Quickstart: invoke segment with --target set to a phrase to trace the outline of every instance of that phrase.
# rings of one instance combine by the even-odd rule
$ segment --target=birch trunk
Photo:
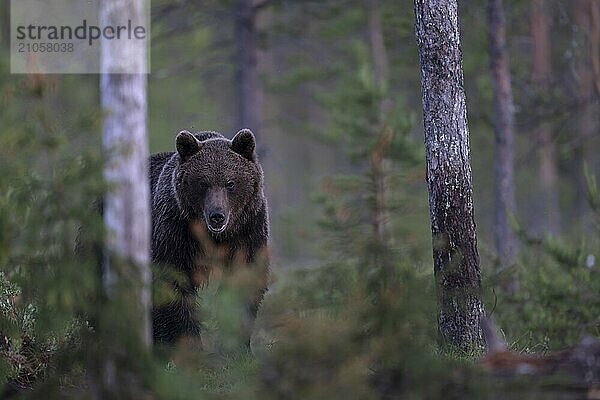
[[[130,74],[125,72],[132,68],[138,71],[146,71],[146,50],[144,42],[137,40],[122,40],[117,44],[113,41],[103,41],[100,82],[101,105],[104,113],[103,134],[103,149],[106,156],[104,176],[109,188],[104,198],[103,212],[107,235],[103,273],[103,281],[109,310],[122,310],[122,315],[112,317],[116,319],[128,318],[129,332],[110,331],[114,328],[122,327],[122,323],[114,325],[110,319],[100,319],[106,324],[100,328],[109,347],[103,363],[102,370],[100,397],[112,396],[125,391],[129,382],[118,358],[138,356],[130,346],[126,349],[124,335],[136,335],[141,349],[149,349],[151,341],[150,309],[151,305],[150,236],[150,205],[148,175],[147,104],[147,77],[145,73]],[[135,26],[140,25],[145,26],[145,11],[144,0],[103,0],[101,7],[101,23],[105,26],[127,25],[127,19],[131,19]]]

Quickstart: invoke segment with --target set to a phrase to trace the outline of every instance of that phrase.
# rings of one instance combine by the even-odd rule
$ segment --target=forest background
[[[161,397],[186,398],[184,388],[193,387],[207,396],[243,396],[263,391],[307,398],[328,393],[332,373],[338,397],[351,393],[424,390],[416,381],[430,374],[444,375],[458,393],[472,389],[469,371],[450,378],[443,373],[445,362],[472,360],[472,353],[440,357],[438,350],[421,352],[436,343],[431,236],[424,159],[420,66],[415,40],[413,2],[404,0],[356,1],[163,1],[152,1],[151,73],[148,78],[148,132],[151,152],[173,151],[175,134],[183,129],[219,131],[230,137],[242,127],[250,127],[257,136],[258,150],[265,172],[271,224],[273,271],[278,278],[265,302],[253,348],[265,357],[230,355],[216,362],[169,355],[157,362],[153,391]],[[600,2],[593,0],[505,0],[504,7],[514,114],[514,212],[509,217],[511,229],[498,237],[496,218],[498,197],[493,174],[498,165],[493,80],[490,66],[488,1],[461,1],[459,11],[470,136],[475,212],[485,300],[513,351],[544,353],[576,344],[583,333],[600,336],[597,221],[599,203],[595,180],[600,170],[599,144],[600,120]],[[0,171],[0,254],[6,319],[1,330],[8,337],[6,351],[18,360],[5,366],[4,382],[25,386],[38,379],[67,388],[79,388],[86,362],[85,317],[94,301],[85,304],[98,283],[92,273],[68,256],[76,237],[73,227],[82,222],[100,224],[88,207],[101,192],[101,111],[98,75],[11,75],[9,53],[9,2],[4,0],[0,14],[1,53],[0,62]],[[372,310],[363,300],[373,290],[363,266],[383,253],[377,242],[379,217],[384,218],[387,257],[391,254],[401,285],[409,285],[387,309]],[[221,331],[231,320],[207,310],[206,331]],[[379,202],[373,160],[381,157],[385,197]],[[514,257],[507,262],[500,250],[506,241],[515,243]],[[186,365],[202,377],[197,384],[187,373],[177,376],[178,365]],[[374,359],[383,364],[375,378],[364,372]],[[355,338],[366,323],[372,330],[367,344]],[[71,358],[54,360],[63,348],[78,349]],[[448,383],[442,380],[426,390],[442,394]],[[210,301],[227,311],[227,297]],[[306,351],[324,363],[306,364]],[[416,377],[396,380],[396,370]],[[430,357],[440,362],[439,370],[427,364]],[[397,343],[413,343],[414,353]],[[369,319],[376,311],[381,318]]]

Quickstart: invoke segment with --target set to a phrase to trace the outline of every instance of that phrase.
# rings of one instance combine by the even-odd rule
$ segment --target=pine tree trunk
[[[379,0],[367,0],[368,14],[368,36],[374,63],[375,84],[380,85],[386,85],[389,78],[389,66],[387,53],[384,42],[383,31],[380,14],[380,7]]]
[[[539,149],[539,165],[538,174],[541,187],[540,200],[541,205],[540,212],[536,217],[536,224],[541,232],[556,235],[560,234],[560,211],[558,191],[558,172],[556,156],[556,147],[550,123],[542,121],[537,127],[534,133]],[[547,11],[547,3],[543,0],[532,0],[530,15],[531,34],[533,43],[532,78],[539,98],[548,94],[550,88],[551,74],[551,57],[549,17]]]
[[[236,51],[236,69],[235,76],[236,94],[238,105],[237,129],[242,128],[248,128],[252,130],[257,138],[259,154],[261,154],[262,118],[264,97],[259,79],[258,68],[258,59],[259,55],[258,48],[257,17],[257,10],[254,0],[237,0],[235,7],[235,29]]]
[[[434,268],[437,288],[439,311],[438,318],[439,330],[444,341],[464,349],[483,348],[483,341],[480,319],[483,314],[483,305],[481,299],[481,279],[473,205],[473,195],[467,115],[458,20],[458,5],[456,0],[415,0],[416,36],[420,59],[423,103],[424,126],[430,213],[432,228]]]
[[[104,113],[103,136],[103,148],[106,156],[104,176],[109,188],[104,198],[103,213],[107,235],[103,273],[103,280],[106,297],[105,311],[118,312],[109,317],[100,317],[99,333],[105,353],[99,356],[103,359],[98,386],[99,398],[105,398],[126,392],[131,384],[129,372],[123,370],[123,358],[134,358],[140,355],[131,345],[131,337],[136,338],[142,352],[151,346],[150,309],[151,305],[150,236],[150,202],[148,174],[147,105],[147,75],[141,73],[135,74],[123,73],[125,66],[132,67],[139,71],[146,71],[146,50],[143,42],[136,40],[122,40],[118,43],[103,41],[100,82],[101,105]],[[145,25],[145,15],[144,0],[103,0],[101,7],[101,23],[105,26],[127,25],[127,20],[131,19],[134,25]],[[122,320],[127,320],[128,331],[117,330],[124,325]]]
[[[510,224],[510,217],[515,215],[516,210],[515,199],[514,168],[514,110],[509,65],[508,50],[506,46],[506,25],[502,0],[488,0],[489,39],[490,47],[490,63],[494,88],[494,108],[495,148],[494,171],[495,200],[494,221],[494,238],[499,261],[498,269],[501,271],[513,266],[516,260],[516,238]],[[508,293],[514,293],[518,288],[516,277],[511,277],[504,288]]]
[[[584,166],[588,165],[592,169],[595,155],[592,143],[599,130],[599,111],[597,99],[600,93],[599,48],[600,35],[599,6],[598,0],[573,0],[574,18],[579,30],[575,41],[579,50],[576,55],[577,104],[579,125],[577,142],[578,182],[577,210],[581,221],[585,226],[590,211],[587,201],[587,183],[584,173]]]
[[[389,100],[384,96],[389,77],[389,70],[387,53],[383,37],[383,30],[381,22],[379,4],[379,0],[367,0],[368,22],[368,35],[374,68],[374,78],[375,84],[382,94],[379,106],[378,122],[374,133],[378,138],[378,143],[371,155],[371,168],[375,197],[373,220],[373,227],[378,246],[384,253],[387,240],[387,232],[386,225],[389,219],[387,214],[386,201],[386,163],[385,156],[390,138],[390,133],[385,125],[386,108],[389,108]]]

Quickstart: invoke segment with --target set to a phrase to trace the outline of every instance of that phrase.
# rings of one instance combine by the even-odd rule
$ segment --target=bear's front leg
[[[154,341],[158,343],[167,343],[172,344],[184,337],[200,337],[200,324],[197,317],[196,300],[198,290],[190,281],[183,285],[174,284],[173,288],[175,299],[169,302],[155,306],[152,311],[153,335]]]

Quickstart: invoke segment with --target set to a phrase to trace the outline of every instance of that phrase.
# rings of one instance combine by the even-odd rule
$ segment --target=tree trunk
[[[250,128],[257,138],[259,156],[263,153],[262,148],[262,126],[264,95],[259,81],[258,66],[258,48],[257,15],[258,9],[253,0],[237,0],[235,7],[235,24],[236,58],[235,84],[238,109],[237,128]]]
[[[439,310],[438,319],[439,329],[444,342],[466,349],[484,347],[480,319],[483,314],[483,305],[481,299],[481,278],[474,217],[468,126],[458,19],[458,5],[456,0],[415,0],[416,36],[420,59],[429,204],[432,228],[434,268],[437,286]]]
[[[386,87],[388,85],[389,73],[388,59],[384,41],[378,0],[367,0],[368,22],[368,36],[374,67],[374,81],[377,89],[381,94],[379,108],[378,123],[373,133],[379,138],[378,143],[371,155],[371,165],[372,179],[375,195],[375,200],[373,218],[373,228],[380,252],[385,252],[385,247],[387,243],[387,231],[386,226],[389,219],[387,214],[386,201],[386,165],[385,154],[391,139],[389,129],[386,125],[385,121],[389,100],[385,95]]]
[[[368,14],[368,36],[374,63],[375,82],[380,87],[387,84],[389,77],[389,66],[387,53],[384,40],[382,24],[381,24],[379,0],[367,0]]]
[[[600,24],[597,0],[575,0],[572,2],[574,9],[574,19],[579,28],[579,34],[576,38],[577,48],[581,50],[577,53],[576,68],[578,120],[579,129],[577,141],[578,179],[578,188],[577,205],[579,217],[584,226],[589,219],[588,215],[590,211],[587,201],[587,183],[584,173],[584,166],[588,165],[592,169],[595,153],[592,145],[592,141],[598,130],[598,106],[594,100],[600,95],[600,78],[596,71],[600,62],[598,53],[599,49]]]
[[[494,92],[494,111],[495,148],[494,171],[495,202],[494,219],[494,239],[499,262],[498,270],[502,271],[514,265],[516,258],[516,238],[510,224],[510,218],[515,215],[514,154],[514,110],[509,67],[508,51],[506,45],[506,26],[502,0],[488,0],[489,39],[490,47],[490,63],[493,80]],[[519,287],[516,279],[513,275],[503,287],[509,293],[514,293]]]
[[[541,232],[557,236],[560,232],[560,211],[558,191],[558,171],[556,157],[556,147],[550,123],[541,120],[534,133],[539,150],[539,166],[538,172],[541,189],[540,203],[541,203],[539,214],[536,215],[537,225]],[[539,98],[546,97],[550,89],[551,73],[551,51],[550,42],[549,19],[547,12],[547,3],[543,0],[532,0],[530,15],[531,34],[533,43],[532,80]]]
[[[106,346],[100,373],[99,397],[104,398],[129,390],[128,371],[121,371],[123,358],[132,359],[139,356],[131,346],[131,338],[137,338],[141,351],[147,350],[151,343],[150,309],[151,305],[150,236],[150,202],[148,172],[147,107],[147,77],[145,73],[130,74],[122,73],[133,66],[138,71],[146,71],[146,52],[145,43],[138,40],[122,40],[117,43],[103,40],[100,82],[101,103],[104,113],[103,136],[103,148],[106,156],[104,176],[109,188],[104,198],[103,212],[107,235],[103,273],[103,280],[106,297],[106,309],[120,314],[100,318],[100,337]],[[101,6],[101,22],[103,26],[127,25],[127,20],[132,20],[133,24],[145,26],[145,15],[144,0],[104,0]],[[122,331],[122,319],[129,321],[127,333]],[[121,319],[120,323],[112,320]]]

